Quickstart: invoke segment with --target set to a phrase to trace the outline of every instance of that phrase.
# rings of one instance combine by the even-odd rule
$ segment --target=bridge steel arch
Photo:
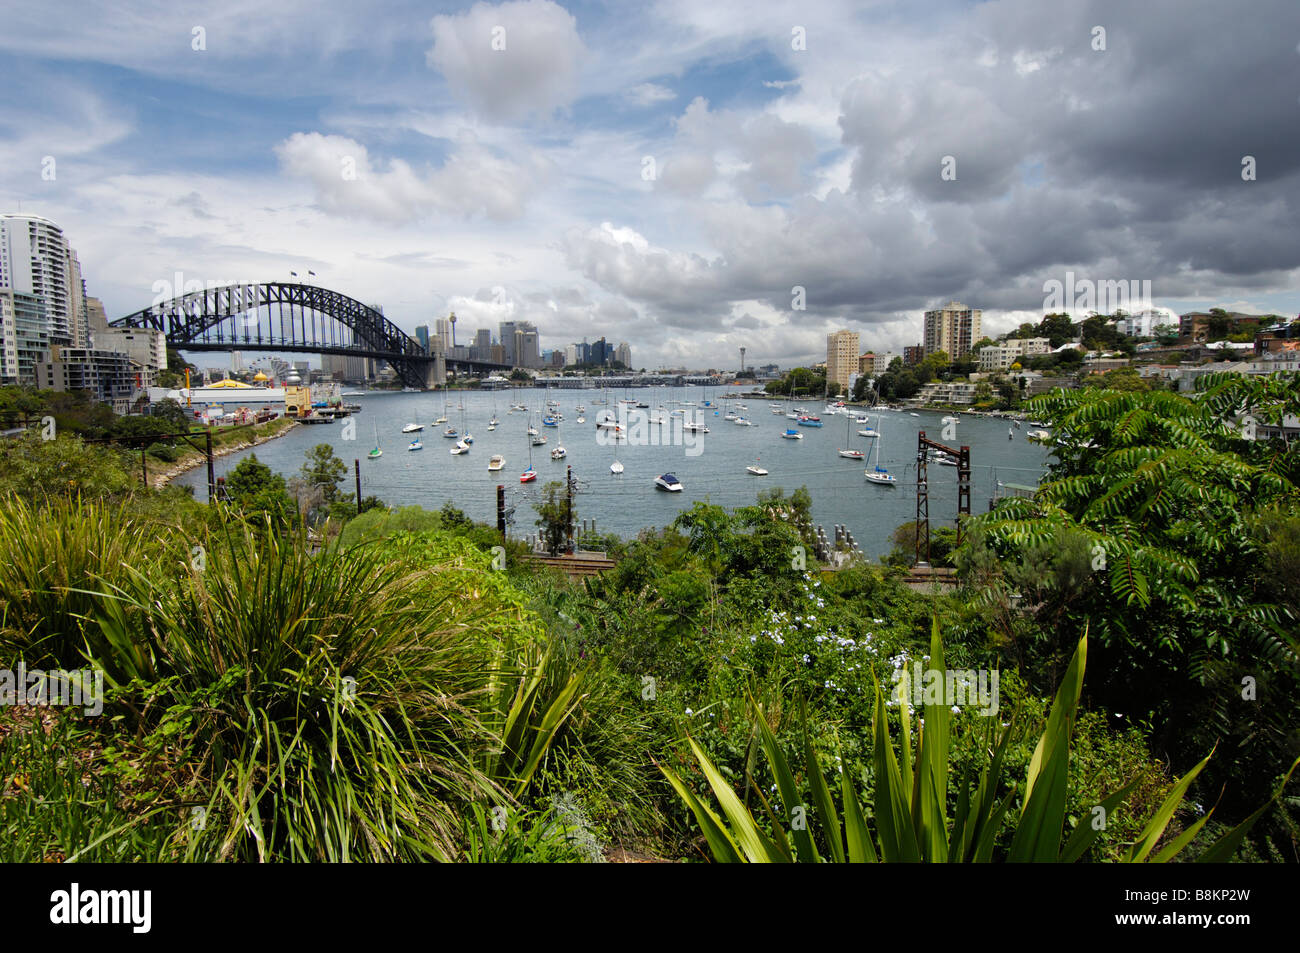
[[[232,284],[188,292],[111,322],[111,327],[162,330],[168,346],[180,350],[198,351],[263,350],[363,356],[385,360],[406,386],[427,389],[434,359],[420,344],[373,308],[343,294],[321,287],[296,283],[268,282],[252,284]]]

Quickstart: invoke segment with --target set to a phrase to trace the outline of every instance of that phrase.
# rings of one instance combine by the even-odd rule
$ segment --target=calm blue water
[[[874,441],[855,435],[862,425],[844,417],[825,415],[821,401],[794,404],[822,417],[823,428],[796,427],[805,439],[790,441],[779,436],[796,422],[770,412],[768,399],[742,400],[755,427],[742,427],[725,420],[717,388],[706,395],[720,406],[697,411],[710,433],[694,435],[696,456],[683,445],[598,444],[595,423],[597,412],[616,409],[619,397],[635,398],[650,404],[649,414],[668,413],[674,400],[705,400],[703,388],[654,388],[609,392],[607,406],[594,403],[603,396],[596,390],[551,392],[565,418],[555,429],[536,422],[549,396],[539,388],[512,392],[448,394],[447,418],[459,429],[463,402],[466,425],[475,439],[470,453],[455,457],[448,452],[456,441],[442,437],[444,426],[432,423],[443,411],[443,395],[379,392],[348,400],[362,405],[349,440],[345,421],[299,428],[257,448],[217,459],[216,475],[226,475],[249,452],[288,478],[301,467],[307,449],[326,442],[349,464],[346,491],[352,488],[352,460],[360,458],[363,494],[378,496],[390,505],[418,505],[435,510],[449,500],[476,520],[495,524],[495,486],[505,484],[508,506],[515,506],[512,535],[536,532],[533,503],[548,480],[563,480],[570,465],[583,490],[577,498],[578,519],[594,519],[598,530],[632,538],[642,528],[665,526],[698,499],[729,507],[752,504],[760,488],[806,486],[812,495],[814,520],[831,536],[833,524],[846,524],[869,557],[886,553],[891,530],[915,516],[916,432],[950,444],[972,447],[972,511],[985,512],[997,481],[1037,485],[1048,455],[1046,448],[1025,441],[1026,426],[1008,440],[1009,421],[959,415],[955,441],[943,440],[943,412],[917,412],[871,412],[871,426],[880,431],[880,464],[896,475],[897,487],[869,484],[863,477],[864,463],[839,457],[836,448],[851,447],[871,452]],[[956,512],[956,468],[929,465],[931,525],[952,525]],[[522,486],[517,479],[529,463],[528,414],[508,411],[515,402],[529,406],[535,426],[549,438],[546,446],[531,448],[538,481]],[[194,486],[197,498],[206,499],[206,472],[202,466],[179,477],[175,483]],[[674,472],[685,488],[673,495],[655,489],[653,480],[661,473]],[[399,432],[408,421],[424,424],[422,451],[408,452],[410,437]],[[494,452],[506,456],[505,470],[489,474],[486,465]],[[770,475],[756,478],[744,470],[757,459]],[[567,460],[552,461],[548,452],[559,444],[568,450]],[[610,474],[609,465],[617,457],[626,467],[621,477]],[[365,456],[377,440],[385,455],[374,461]],[[586,424],[576,424],[578,404],[586,405]],[[494,411],[501,423],[493,433],[486,428]]]

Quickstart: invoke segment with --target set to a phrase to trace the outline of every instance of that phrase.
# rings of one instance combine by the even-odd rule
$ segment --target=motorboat
[[[541,446],[546,444],[548,438],[544,435],[533,435],[531,442],[531,446]]]
[[[488,471],[493,472],[499,471],[504,468],[506,461],[503,455],[498,454],[494,454],[490,459],[488,466]]]
[[[695,422],[685,422],[683,425],[683,430],[687,432],[704,433],[710,433],[709,429],[703,423]]]
[[[768,475],[768,470],[757,465],[751,465],[746,467],[746,472],[752,475],[759,476],[764,476]]]
[[[401,432],[405,434],[418,432],[424,430],[423,425],[416,423],[409,423],[403,427]]]
[[[680,492],[684,489],[681,483],[672,473],[665,473],[656,478],[655,484],[658,489],[664,490],[670,492]]]
[[[463,441],[459,441],[456,446],[450,449],[450,453],[453,455],[461,455],[466,453],[470,450],[470,446]]]
[[[557,446],[550,451],[551,460],[557,460],[564,459],[567,455],[566,449],[562,446]]]
[[[823,424],[819,417],[813,416],[804,416],[797,419],[798,426],[813,427],[822,427]]]

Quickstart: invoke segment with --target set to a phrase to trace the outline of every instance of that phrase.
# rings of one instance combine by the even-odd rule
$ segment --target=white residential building
[[[982,347],[978,353],[978,366],[980,371],[987,372],[1008,370],[1015,363],[1024,363],[1023,359],[1034,355],[1047,354],[1050,350],[1048,338],[1008,339],[998,344]]]
[[[79,262],[62,231],[56,224],[42,217],[22,214],[2,214],[0,218],[0,289],[36,296],[43,302],[51,344],[64,344],[83,349],[90,343],[84,288]]]

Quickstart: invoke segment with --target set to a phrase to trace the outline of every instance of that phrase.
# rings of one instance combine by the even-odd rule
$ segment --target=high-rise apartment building
[[[925,312],[923,346],[926,356],[942,350],[953,360],[965,359],[970,353],[972,344],[980,340],[982,311],[978,309],[971,309],[953,300],[943,308]]]
[[[0,321],[3,325],[3,343],[4,357],[0,377],[28,386],[37,386],[37,365],[43,361],[51,343],[43,300],[36,296],[0,287]]]
[[[827,358],[826,362],[828,383],[833,381],[839,384],[842,390],[847,390],[853,377],[858,373],[860,344],[858,332],[843,330],[827,335]]]
[[[38,216],[3,213],[0,217],[0,289],[35,296],[43,303],[50,343],[84,347],[90,343],[84,290],[79,261],[60,228],[53,222]]]
[[[630,369],[632,366],[632,361],[630,347],[627,342],[620,342],[615,351],[615,360]]]

